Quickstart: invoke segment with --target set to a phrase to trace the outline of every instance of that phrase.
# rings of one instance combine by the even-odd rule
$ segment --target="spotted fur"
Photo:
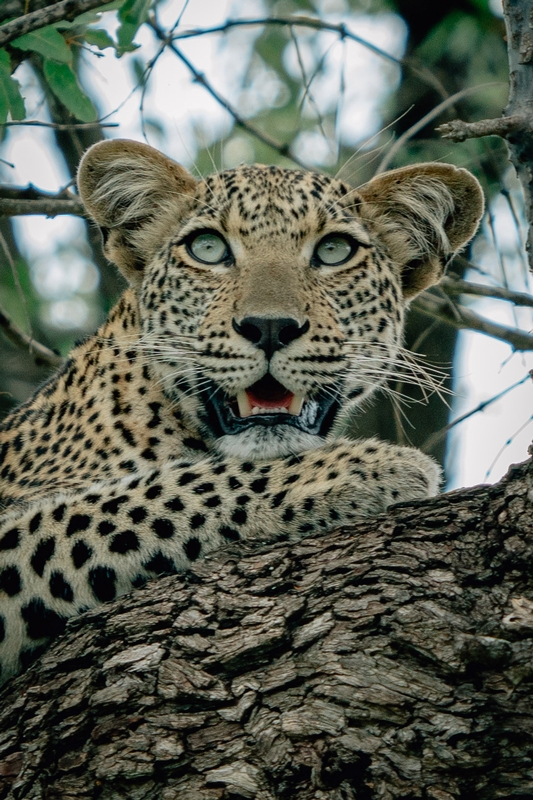
[[[99,331],[74,350],[64,368],[0,426],[0,681],[30,662],[71,616],[135,588],[156,575],[186,569],[192,562],[229,541],[282,537],[294,539],[385,510],[392,503],[431,496],[438,490],[439,470],[432,460],[416,450],[376,441],[355,441],[327,436],[336,409],[358,404],[374,390],[396,357],[401,342],[405,308],[411,296],[439,279],[447,259],[473,236],[483,207],[478,182],[466,171],[442,164],[418,165],[382,175],[357,190],[322,174],[263,166],[239,167],[196,182],[183,168],[143,144],[117,141],[96,144],[83,159],[79,177],[80,193],[91,216],[103,228],[107,254],[132,283]],[[332,408],[320,431],[286,425],[255,425],[230,433],[219,430],[207,412],[213,391],[230,400],[268,374],[291,393]],[[291,319],[299,335],[269,354],[242,333],[242,319]],[[231,257],[218,264],[198,263],[187,247],[188,235],[199,230],[216,231],[227,242]],[[316,246],[326,235],[341,233],[357,244],[347,262],[335,267],[317,263]]]

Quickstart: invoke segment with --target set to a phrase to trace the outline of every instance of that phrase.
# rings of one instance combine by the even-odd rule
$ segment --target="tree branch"
[[[482,84],[478,86],[467,88],[458,92],[447,98],[435,107],[407,130],[397,139],[381,161],[377,169],[375,174],[379,174],[387,169],[397,153],[405,143],[437,117],[445,110],[461,99],[480,90],[489,86],[498,85],[498,82],[487,84]]]
[[[503,113],[507,117],[522,116],[533,120],[533,39],[531,25],[533,18],[533,0],[503,0],[503,7],[506,29],[510,79],[509,101]],[[507,137],[511,159],[524,193],[527,219],[529,224],[527,249],[530,268],[533,272],[533,134],[530,126],[529,130],[515,131]]]
[[[30,32],[63,20],[71,20],[83,13],[106,4],[100,0],[62,0],[62,1],[17,18],[0,26],[0,48],[4,46],[15,39]]]
[[[44,127],[62,131],[67,131],[73,129],[80,130],[96,128],[110,128],[119,127],[119,123],[106,123],[99,120],[88,123],[64,123],[66,124],[44,122],[37,120],[22,120],[20,121],[8,121],[0,124],[0,127],[16,127],[20,126],[37,127]]]
[[[440,133],[443,138],[450,139],[455,142],[462,142],[470,138],[477,138],[492,135],[508,138],[509,134],[513,134],[519,132],[526,132],[531,133],[533,130],[533,117],[518,114],[513,116],[482,120],[470,123],[457,119],[439,126],[435,130]]]
[[[516,292],[503,287],[497,287],[473,283],[449,276],[444,276],[438,285],[449,295],[455,295],[466,294],[503,300],[510,302],[517,306],[533,307],[533,296],[526,293]]]
[[[420,798],[444,800],[530,797],[533,748],[531,510],[528,494],[533,477],[531,463],[513,468],[502,482],[391,508],[388,514],[340,530],[279,544],[240,543],[196,562],[187,573],[151,581],[144,587],[71,620],[65,633],[36,663],[2,689],[0,703],[1,762],[0,796],[4,798],[115,798],[301,800]]]
[[[447,323],[459,329],[470,329],[501,340],[507,342],[516,351],[528,351],[533,350],[533,335],[525,332],[489,321],[469,309],[456,305],[450,306],[450,301],[439,297],[432,293],[426,292],[414,301],[413,306],[423,313]]]
[[[0,328],[8,339],[18,348],[28,352],[32,357],[36,365],[40,366],[44,365],[56,368],[60,366],[64,363],[64,359],[53,351],[38,342],[26,334],[15,325],[0,306]]]
[[[481,402],[474,408],[458,417],[439,430],[430,435],[420,447],[423,452],[430,453],[435,444],[445,437],[449,431],[459,424],[477,414],[529,380],[533,380],[533,370],[530,370],[523,378],[495,395],[487,400]]]
[[[193,76],[195,81],[204,87],[208,92],[233,118],[236,125],[240,127],[262,142],[276,151],[282,156],[290,159],[301,167],[305,169],[307,168],[292,151],[289,145],[281,143],[264,133],[259,129],[244,119],[237,110],[225,98],[220,95],[208,81],[203,73],[199,72],[184,54],[171,41],[153,19],[149,21],[151,27],[162,42],[166,42],[169,48],[185,65],[189,70]]]
[[[236,27],[273,25],[294,27],[298,26],[310,28],[321,31],[328,31],[337,33],[341,39],[349,39],[360,44],[386,60],[398,65],[405,65],[407,59],[398,58],[385,51],[367,40],[350,31],[344,23],[336,24],[298,14],[298,16],[290,17],[272,17],[248,19],[227,20],[224,24],[207,28],[200,28],[181,32],[171,35],[171,41],[191,38],[213,33],[222,33]]]
[[[22,188],[5,186],[0,186],[0,216],[30,215],[45,215],[49,217],[53,217],[58,215],[71,214],[84,217],[86,213],[83,204],[77,196],[68,191],[63,191],[57,194],[51,194],[38,190],[31,186]]]

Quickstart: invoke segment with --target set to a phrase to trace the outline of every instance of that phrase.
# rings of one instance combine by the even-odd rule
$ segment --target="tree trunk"
[[[77,618],[38,663],[3,689],[0,717],[0,798],[59,799],[81,798],[158,800],[238,798],[282,799],[421,798],[521,798],[533,796],[533,515],[533,463],[514,467],[499,485],[464,490],[421,503],[394,507],[387,516],[296,543],[228,549],[198,565],[190,574],[162,578],[131,594]]]

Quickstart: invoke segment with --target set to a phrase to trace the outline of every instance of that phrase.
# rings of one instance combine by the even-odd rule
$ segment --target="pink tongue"
[[[269,409],[280,408],[289,408],[294,395],[271,376],[267,375],[245,391],[252,407],[256,407]]]

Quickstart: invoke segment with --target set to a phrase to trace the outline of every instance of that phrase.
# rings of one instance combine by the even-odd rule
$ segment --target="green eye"
[[[204,263],[213,264],[217,264],[227,259],[229,252],[228,247],[224,239],[216,233],[206,232],[202,232],[197,235],[187,243],[187,247],[191,255],[197,260]]]
[[[349,236],[332,234],[322,239],[317,246],[315,252],[315,258],[320,264],[327,265],[339,265],[347,261],[355,254],[357,247],[357,243]]]

